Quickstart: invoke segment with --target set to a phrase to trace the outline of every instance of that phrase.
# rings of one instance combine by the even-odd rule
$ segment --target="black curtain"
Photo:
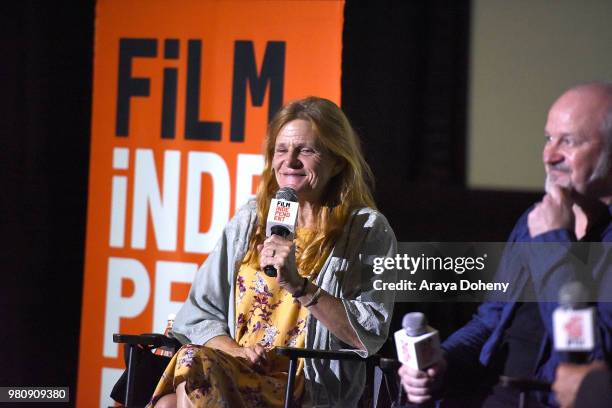
[[[471,3],[466,0],[429,0],[404,2],[384,1],[366,4],[348,1],[346,5],[343,49],[342,106],[362,138],[364,151],[376,177],[376,197],[379,207],[389,220],[399,241],[504,241],[519,215],[537,196],[533,194],[490,191],[474,191],[466,188],[466,131],[470,19]],[[423,311],[444,338],[466,322],[476,309],[477,304],[419,303],[400,303],[395,306],[394,330],[400,327],[403,314],[410,311]],[[386,353],[395,353],[390,345]]]
[[[82,288],[91,107],[94,13],[93,1],[65,2],[25,1],[2,5],[0,84],[4,97],[0,98],[2,145],[0,150],[2,251],[0,261],[4,272],[0,308],[4,330],[0,331],[0,345],[4,349],[0,385],[68,385],[75,396]],[[470,1],[367,2],[346,1],[343,47],[342,105],[362,138],[364,151],[377,177],[376,199],[380,209],[389,219],[400,241],[503,241],[521,211],[534,199],[535,195],[505,192],[473,191],[466,188],[466,115]],[[466,320],[475,305],[407,304],[398,307],[396,317],[408,310],[425,310],[444,336]]]
[[[342,105],[363,140],[364,151],[377,179],[376,196],[379,207],[391,222],[399,241],[503,241],[517,218],[535,196],[531,194],[490,191],[474,191],[466,188],[466,131],[470,21],[471,3],[466,0],[425,0],[404,2],[386,1],[366,3],[348,1],[346,5],[343,50]]]
[[[3,2],[0,23],[1,28],[0,101],[2,144],[0,151],[1,197],[1,244],[2,290],[0,295],[2,366],[0,373],[0,386],[69,386],[73,400],[76,382],[81,305],[90,129],[93,27],[94,7],[93,2],[44,2],[24,1],[11,3]]]

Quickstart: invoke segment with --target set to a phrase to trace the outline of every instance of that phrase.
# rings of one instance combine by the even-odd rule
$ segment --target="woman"
[[[256,199],[240,209],[226,227],[223,236],[198,272],[186,302],[176,317],[173,333],[185,345],[174,357],[159,383],[152,400],[154,407],[175,406],[282,406],[288,363],[271,350],[275,345],[323,349],[351,348],[363,356],[375,353],[383,344],[387,336],[394,298],[390,291],[374,291],[371,281],[379,277],[372,273],[372,258],[396,255],[396,239],[385,218],[376,211],[367,181],[371,180],[371,172],[361,153],[358,140],[346,117],[333,102],[311,96],[288,104],[277,113],[269,126],[265,146],[265,165]],[[295,397],[321,405],[354,406],[361,394],[365,379],[363,363],[308,360],[300,364]],[[266,239],[265,226],[270,201],[280,187],[291,187],[297,192],[299,207],[296,236],[292,241],[274,235]],[[277,269],[277,278],[265,276],[262,268],[271,264]]]

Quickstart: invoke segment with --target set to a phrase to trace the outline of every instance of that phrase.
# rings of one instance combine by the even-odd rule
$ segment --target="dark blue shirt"
[[[534,378],[553,383],[556,368],[562,357],[552,350],[553,329],[552,324],[552,314],[558,304],[550,299],[556,299],[559,289],[563,283],[575,280],[584,280],[585,276],[579,276],[580,272],[572,263],[568,254],[572,242],[576,242],[576,237],[573,231],[562,229],[550,231],[532,238],[529,233],[527,222],[529,210],[519,219],[508,240],[509,243],[518,242],[565,243],[569,245],[556,245],[548,247],[545,253],[539,252],[537,246],[529,246],[531,252],[524,258],[510,257],[501,263],[499,275],[504,280],[512,280],[514,287],[519,288],[515,300],[530,283],[539,299],[547,300],[538,302],[538,308],[544,328],[544,336],[535,366]],[[494,376],[496,372],[493,364],[505,331],[511,326],[517,305],[516,301],[509,302],[484,302],[471,321],[448,338],[442,345],[449,365],[448,372],[449,381],[470,376],[476,384],[488,383],[494,384],[498,378],[485,378],[481,376]],[[612,303],[598,301],[597,306],[597,345],[590,358],[612,361]],[[606,247],[602,259],[591,271],[592,287],[598,287],[601,293],[606,293],[606,301],[612,292],[611,253]],[[595,228],[590,228],[586,238],[591,241],[612,242],[612,206],[610,206],[608,217],[604,217]],[[548,397],[548,403],[556,405],[553,394]]]

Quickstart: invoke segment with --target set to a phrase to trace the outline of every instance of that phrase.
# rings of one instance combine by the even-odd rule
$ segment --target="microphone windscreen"
[[[403,328],[409,336],[419,336],[427,332],[427,320],[424,314],[419,312],[412,312],[404,315],[402,323]]]
[[[293,188],[289,187],[283,187],[278,190],[275,198],[285,200],[285,201],[298,202],[298,199],[296,191]]]
[[[586,288],[582,283],[577,281],[573,281],[564,284],[561,288],[559,292],[559,302],[562,306],[567,307],[575,308],[580,307],[586,305],[588,298],[588,292]]]

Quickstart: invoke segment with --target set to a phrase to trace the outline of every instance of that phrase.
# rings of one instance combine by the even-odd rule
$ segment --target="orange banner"
[[[168,314],[176,312],[185,299],[196,270],[213,246],[235,209],[254,193],[263,164],[262,144],[267,122],[278,108],[288,101],[313,94],[340,102],[341,46],[344,3],[339,1],[141,1],[98,0],[96,16],[93,111],[86,251],[77,407],[111,406],[110,390],[124,368],[122,348],[112,342],[112,333],[163,332]]]

